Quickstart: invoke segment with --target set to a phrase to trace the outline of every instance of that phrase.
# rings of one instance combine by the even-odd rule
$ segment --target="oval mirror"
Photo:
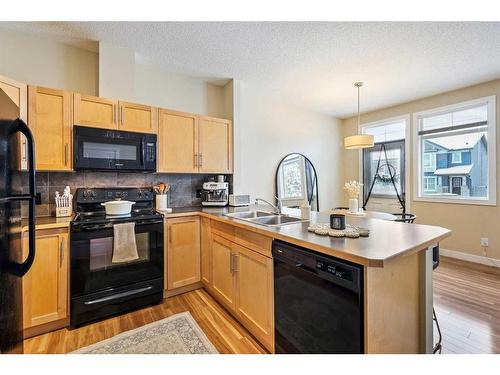
[[[304,155],[297,153],[293,153],[285,156],[279,163],[276,173],[275,194],[281,201],[283,206],[293,208],[299,208],[305,200],[307,201],[313,210],[319,211],[318,184],[316,171],[311,161]]]

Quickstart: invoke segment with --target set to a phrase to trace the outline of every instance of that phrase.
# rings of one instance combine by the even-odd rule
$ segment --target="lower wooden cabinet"
[[[221,304],[231,311],[250,332],[268,349],[272,352],[274,348],[273,269],[272,259],[263,255],[258,252],[231,241],[217,234],[212,234],[212,243],[210,256],[211,266],[211,281],[209,291]]]
[[[217,235],[213,235],[211,256],[212,278],[211,291],[221,304],[232,311],[236,311],[236,281],[234,269],[234,259],[235,255],[233,251],[233,243],[222,237]]]
[[[200,239],[200,218],[197,216],[175,218],[166,220],[166,289],[170,290],[193,284],[200,281],[200,250],[201,246]]]
[[[236,277],[236,312],[244,326],[258,338],[267,348],[273,348],[274,328],[273,297],[273,263],[272,259],[233,243],[234,256],[235,258],[233,267]]]
[[[69,253],[68,233],[66,229],[36,230],[36,253],[33,265],[23,279],[23,313],[24,329],[28,329],[33,327],[63,319],[68,318],[68,283]],[[23,252],[27,257],[28,249],[28,240],[26,232],[23,238]]]

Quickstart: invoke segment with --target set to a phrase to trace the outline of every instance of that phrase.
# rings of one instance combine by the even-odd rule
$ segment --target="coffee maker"
[[[203,182],[202,201],[202,206],[225,206],[228,204],[228,200],[229,186],[228,182]]]

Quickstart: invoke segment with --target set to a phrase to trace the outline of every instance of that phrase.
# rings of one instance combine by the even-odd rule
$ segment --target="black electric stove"
[[[71,231],[71,325],[76,326],[152,304],[161,303],[163,296],[164,264],[163,229],[163,216],[153,209],[153,189],[137,188],[95,188],[93,189],[78,189],[76,193],[76,215],[70,225]],[[133,221],[135,225],[135,236],[138,255],[137,259],[129,262],[113,263],[114,233],[114,225]],[[127,215],[106,215],[105,210],[101,203],[117,199],[122,199],[136,202],[132,207],[131,213]]]

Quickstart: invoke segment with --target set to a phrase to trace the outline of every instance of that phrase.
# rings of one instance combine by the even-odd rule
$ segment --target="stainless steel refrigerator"
[[[34,260],[35,254],[35,233],[34,220],[35,190],[34,147],[33,138],[28,127],[19,117],[19,107],[12,101],[7,93],[0,89],[0,353],[23,353],[23,329],[22,278],[29,270]],[[21,206],[27,206],[29,229],[29,251],[27,257],[23,258],[22,250],[21,211]],[[20,138],[20,132],[26,137],[28,164],[28,171],[22,171],[19,164]]]

